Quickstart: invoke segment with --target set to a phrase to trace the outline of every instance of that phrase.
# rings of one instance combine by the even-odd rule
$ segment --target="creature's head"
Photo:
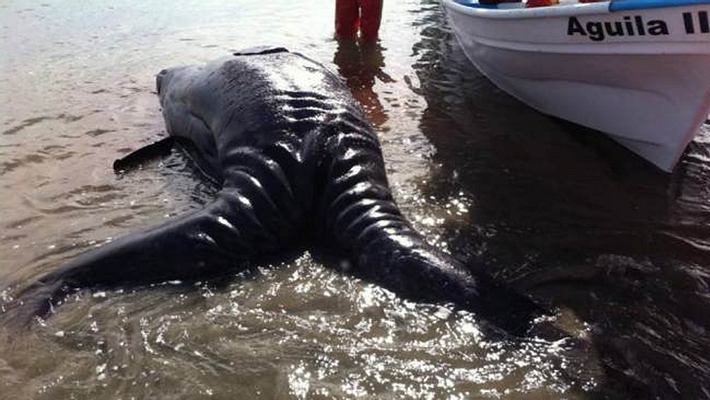
[[[164,110],[167,108],[182,107],[186,104],[191,103],[187,100],[195,95],[194,90],[194,80],[198,77],[195,73],[196,66],[181,66],[164,69],[156,75],[156,88],[160,103]],[[188,111],[181,108],[178,110],[180,113]]]
[[[156,90],[159,95],[161,94],[161,89],[167,82],[169,80],[168,75],[170,74],[170,70],[168,69],[162,69],[156,76]]]
[[[186,97],[209,95],[209,92],[200,91],[199,88],[205,88],[210,85],[204,85],[205,81],[209,81],[210,77],[204,74],[205,71],[210,72],[216,71],[223,67],[225,63],[238,58],[289,52],[288,50],[282,47],[266,46],[260,46],[239,51],[214,61],[206,65],[198,65],[175,67],[164,69],[156,75],[156,89],[162,105],[165,99],[183,99]],[[197,80],[202,80],[202,82],[197,82]]]
[[[191,83],[195,78],[195,70],[200,68],[195,66],[180,66],[164,69],[156,75],[156,89],[162,103],[164,98],[175,97],[181,97],[187,94]]]
[[[193,67],[174,67],[160,71],[156,76],[156,88],[165,121],[167,132],[171,135],[185,135],[194,128],[196,121],[195,115],[199,115],[199,110],[192,108],[197,102],[193,101],[195,96],[194,84],[195,74],[191,72]]]
[[[166,93],[170,90],[171,83],[178,74],[179,76],[179,71],[184,68],[178,67],[174,67],[172,68],[164,69],[159,72],[156,76],[156,89],[158,94],[162,99]]]

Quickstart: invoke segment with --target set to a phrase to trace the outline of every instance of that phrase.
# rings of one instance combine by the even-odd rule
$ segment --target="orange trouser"
[[[363,40],[368,41],[374,41],[377,39],[381,18],[383,0],[336,0],[336,14],[335,18],[336,36],[339,38],[355,38],[359,29]]]

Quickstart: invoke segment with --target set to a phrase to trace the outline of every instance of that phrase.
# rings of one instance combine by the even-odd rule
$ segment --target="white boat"
[[[616,0],[594,3],[564,3],[549,7],[526,8],[524,3],[480,4],[475,0],[442,0],[451,26],[467,57],[497,86],[539,111],[608,133],[615,140],[664,170],[671,171],[689,143],[697,133],[710,112],[710,0]]]

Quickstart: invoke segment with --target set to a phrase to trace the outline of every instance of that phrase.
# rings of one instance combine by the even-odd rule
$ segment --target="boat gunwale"
[[[696,0],[687,1],[679,0],[665,4],[659,5],[659,2],[648,3],[642,7],[637,3],[628,7],[620,6],[621,2],[608,1],[589,3],[562,4],[546,7],[536,7],[532,8],[520,7],[493,8],[489,7],[473,7],[462,4],[455,0],[441,0],[444,6],[474,17],[497,19],[522,19],[545,18],[555,18],[581,15],[610,14],[627,11],[649,11],[664,8],[668,9],[677,8],[690,8],[710,5],[710,0]]]
[[[548,17],[551,18],[566,17],[575,15],[608,14],[612,12],[609,9],[610,1],[592,3],[566,4],[548,7],[522,8],[484,8],[472,7],[460,4],[454,0],[442,0],[445,6],[467,15],[478,17],[496,19],[522,19]]]

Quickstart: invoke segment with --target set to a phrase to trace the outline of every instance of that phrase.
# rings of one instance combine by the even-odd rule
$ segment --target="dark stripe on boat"
[[[692,19],[692,14],[688,12],[685,12],[681,15],[683,15],[684,24],[685,26],[685,30],[687,34],[691,34],[695,33],[694,26],[693,17]]]
[[[698,14],[699,18],[700,30],[703,33],[708,33],[710,32],[710,28],[708,20],[708,15],[707,11],[700,11]]]

